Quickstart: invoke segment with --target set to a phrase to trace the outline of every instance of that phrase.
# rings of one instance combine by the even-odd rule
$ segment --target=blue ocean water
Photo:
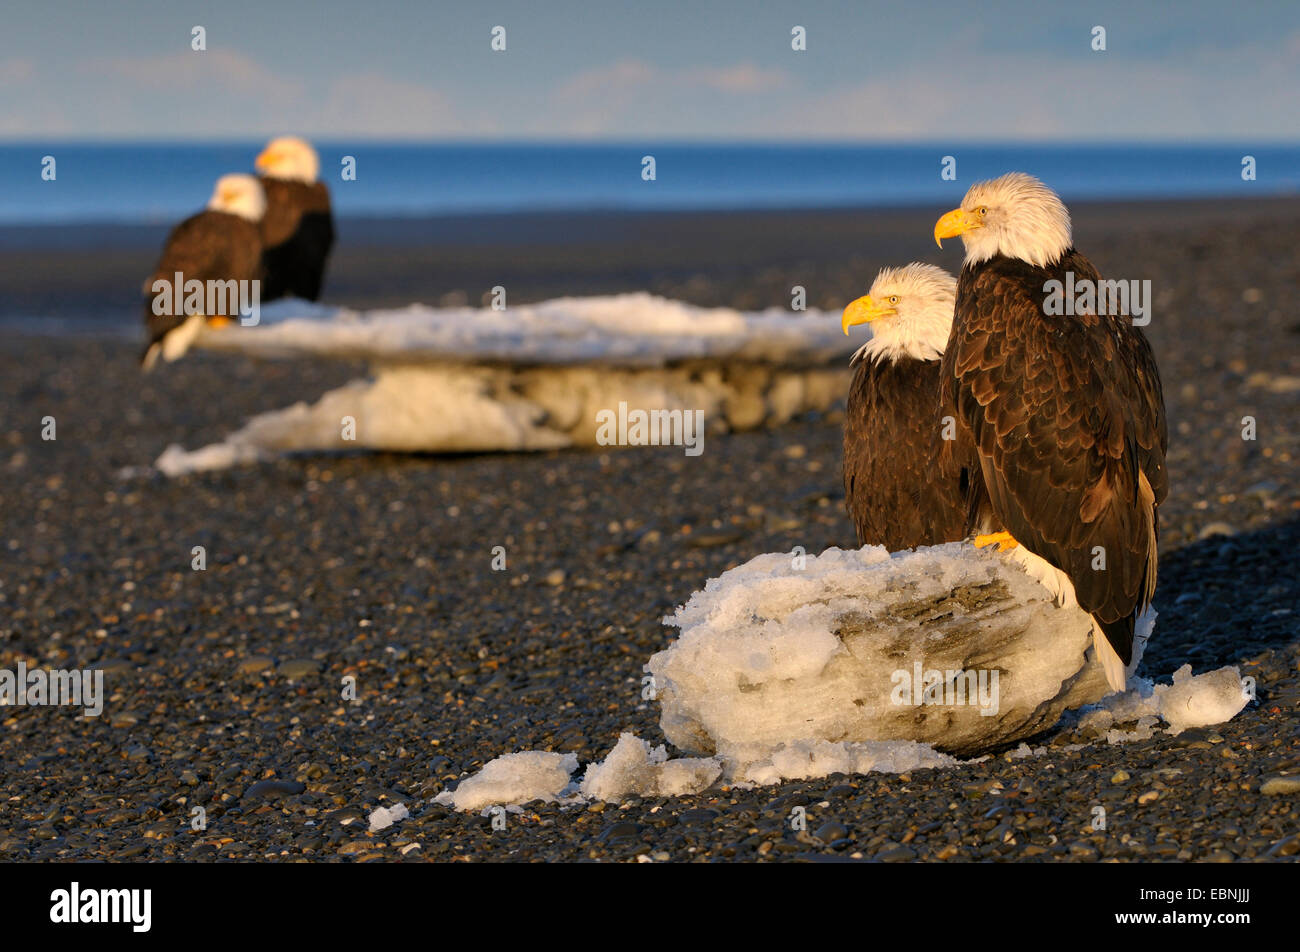
[[[609,209],[723,209],[903,205],[957,200],[971,182],[1012,170],[1028,171],[1044,179],[1066,199],[1271,195],[1300,192],[1300,145],[909,145],[905,146],[728,144],[395,144],[318,142],[323,178],[331,186],[337,215],[414,216],[455,213]],[[0,225],[87,222],[171,222],[204,206],[216,178],[229,171],[249,171],[262,142],[206,144],[135,143],[131,144],[35,143],[0,145]],[[948,154],[956,158],[956,181],[941,179],[941,160]],[[356,181],[341,180],[343,156],[356,158]],[[1242,179],[1242,159],[1248,154],[1256,159],[1256,180]],[[42,158],[55,157],[56,179],[42,180]],[[643,156],[655,158],[655,180],[643,180]]]

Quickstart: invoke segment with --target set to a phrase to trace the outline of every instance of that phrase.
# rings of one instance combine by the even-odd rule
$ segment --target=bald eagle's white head
[[[252,222],[260,222],[266,211],[266,199],[264,190],[260,182],[253,176],[245,174],[226,174],[218,180],[207,206],[209,210],[233,214]]]
[[[999,253],[1041,267],[1058,260],[1072,244],[1070,216],[1059,197],[1039,180],[1025,173],[1013,172],[992,180],[976,183],[967,192],[960,207],[944,215],[936,224],[934,234],[941,247],[941,239],[961,235],[966,251],[965,265],[979,264]]]
[[[897,268],[884,268],[878,273],[868,295],[849,303],[842,316],[842,327],[846,335],[852,325],[870,323],[873,337],[855,353],[851,361],[891,359],[906,356],[921,360],[935,360],[942,356],[947,343],[953,318],[956,288],[956,279],[942,268],[922,263],[913,263]]]
[[[306,141],[298,137],[284,136],[272,140],[256,158],[255,163],[257,170],[267,177],[302,182],[308,184],[316,183],[319,173],[319,158],[313,147]]]

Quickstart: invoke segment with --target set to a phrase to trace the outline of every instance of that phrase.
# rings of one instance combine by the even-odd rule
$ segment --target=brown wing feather
[[[319,182],[310,184],[262,176],[261,180],[267,197],[267,210],[262,222],[262,234],[264,246],[262,300],[267,301],[289,295],[312,300],[319,299],[326,263],[335,238],[329,192],[325,185]]]
[[[1043,269],[1000,256],[961,272],[953,332],[943,363],[946,393],[975,443],[992,514],[1020,543],[1067,574],[1074,586],[1080,605],[1097,619],[1122,660],[1129,662],[1134,615],[1148,603],[1155,576],[1155,510],[1167,494],[1167,429],[1159,376],[1148,342],[1127,316],[1044,315],[1045,282],[1073,271],[1076,280],[1100,280],[1095,268],[1073,249],[1056,264]],[[1094,570],[1095,550],[1104,550],[1105,570]]]
[[[235,280],[250,281],[260,277],[262,248],[258,225],[237,216],[220,211],[205,210],[179,223],[169,235],[154,271],[144,284],[145,297],[144,318],[151,345],[185,321],[186,314],[155,314],[153,285],[156,280],[166,280],[171,285],[179,271],[183,281]],[[206,316],[238,317],[238,314]]]
[[[850,387],[844,427],[844,481],[847,507],[860,543],[882,545],[891,551],[960,540],[967,535],[967,491],[975,461],[968,436],[950,446],[942,439],[939,362],[904,358],[894,361],[859,361]]]

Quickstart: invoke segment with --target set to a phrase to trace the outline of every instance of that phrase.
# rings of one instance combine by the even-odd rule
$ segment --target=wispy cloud
[[[752,63],[741,63],[726,67],[697,67],[677,69],[654,65],[640,59],[624,59],[606,66],[581,71],[559,85],[554,94],[556,100],[564,102],[583,102],[592,98],[632,94],[652,96],[662,91],[685,93],[702,90],[749,95],[786,87],[792,81],[786,70],[762,68]]]
[[[459,69],[400,70],[386,59],[335,59],[328,70],[276,55],[259,58],[241,47],[174,48],[168,54],[92,56],[63,61],[28,50],[0,60],[0,136],[255,137],[291,129],[314,137],[427,138],[484,137],[855,139],[874,141],[992,139],[1080,140],[1296,138],[1300,109],[1300,30],[1230,42],[1185,43],[1158,52],[1133,49],[1116,30],[1110,52],[1091,53],[1085,38],[1066,52],[1021,45],[979,24],[965,22],[916,42],[835,60],[833,70],[817,47],[798,55],[787,50],[708,63],[632,54],[603,64],[565,68],[534,54],[534,61],[493,59],[486,52]]]
[[[71,102],[50,92],[60,88],[57,77],[26,58],[0,61],[0,79],[6,83],[13,105],[0,119],[0,133],[11,136],[84,134],[110,136],[140,132],[162,137],[271,135],[288,129],[314,136],[353,135],[363,137],[404,138],[494,134],[498,129],[489,118],[464,119],[446,94],[429,86],[398,80],[370,70],[334,74],[319,89],[284,71],[272,69],[231,48],[205,51],[185,51],[150,57],[105,57],[86,60],[76,67],[78,86],[94,93]]]

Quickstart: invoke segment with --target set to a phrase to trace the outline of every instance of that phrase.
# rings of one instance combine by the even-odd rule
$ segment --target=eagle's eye
[[[898,302],[898,297],[896,295],[888,297],[888,302],[892,305],[896,305]]]
[[[987,208],[982,206],[978,210],[978,214],[981,216],[985,216],[987,213]]]

